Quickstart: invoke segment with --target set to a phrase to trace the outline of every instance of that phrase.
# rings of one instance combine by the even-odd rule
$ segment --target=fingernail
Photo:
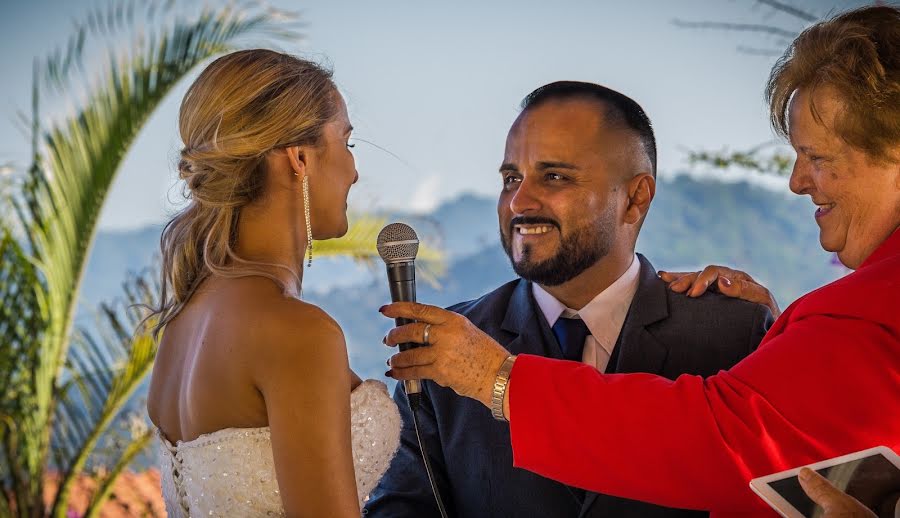
[[[386,345],[387,345],[387,336],[385,335],[382,340],[383,344]]]
[[[387,307],[387,305],[383,305],[377,310],[381,313],[384,313],[384,311]]]
[[[810,481],[812,478],[812,472],[811,470],[807,468],[803,468],[799,473],[799,478],[804,481]]]
[[[387,377],[392,377],[392,370],[387,370],[384,375]]]
[[[721,278],[723,284],[727,287],[731,287],[732,286],[732,282],[729,278],[725,277],[720,277],[720,280]]]
[[[386,364],[389,368],[390,366],[390,359],[389,357],[386,361]]]

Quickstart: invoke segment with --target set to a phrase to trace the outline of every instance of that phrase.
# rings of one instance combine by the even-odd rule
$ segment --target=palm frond
[[[115,482],[118,477],[123,471],[134,459],[138,455],[150,444],[154,436],[153,432],[148,429],[133,439],[123,451],[119,460],[112,468],[103,480],[97,490],[92,497],[87,509],[84,514],[84,518],[95,518],[99,516],[103,505],[111,494]]]
[[[36,449],[40,444],[37,438],[25,432],[34,429],[37,420],[32,411],[37,408],[34,387],[35,376],[32,370],[24,367],[36,364],[39,360],[41,350],[33,345],[42,338],[45,320],[35,293],[32,289],[38,278],[38,274],[26,251],[16,240],[9,226],[4,226],[0,231],[0,345],[0,427],[0,446],[4,463],[0,461],[0,473],[3,477],[3,490],[15,495],[33,494],[40,490],[40,481],[30,475],[42,465],[40,454]],[[28,501],[22,502],[15,498],[15,508],[22,516],[31,511],[34,504]]]
[[[346,235],[340,238],[323,241],[315,241],[314,246],[314,255],[319,256],[339,256],[350,257],[365,263],[380,264],[381,260],[376,247],[378,234],[388,221],[384,218],[361,214],[351,215],[350,226]],[[443,276],[446,266],[443,251],[426,242],[420,243],[417,258],[417,273],[421,274],[423,280],[435,287],[439,287],[439,278]]]
[[[96,332],[99,338],[82,329],[76,335],[69,352],[69,369],[62,374],[68,381],[61,386],[57,410],[67,418],[58,420],[54,431],[54,451],[59,452],[65,470],[52,514],[56,516],[65,516],[66,506],[70,490],[85,467],[90,456],[95,453],[98,443],[114,421],[123,419],[121,411],[152,367],[157,345],[145,328],[139,328],[142,318],[139,307],[156,305],[155,293],[147,279],[150,272],[130,277],[124,284],[125,298],[115,305],[101,304],[102,323]],[[135,455],[141,450],[133,451],[137,438],[128,440],[124,446],[107,452],[112,461],[106,464],[121,465],[125,457]]]

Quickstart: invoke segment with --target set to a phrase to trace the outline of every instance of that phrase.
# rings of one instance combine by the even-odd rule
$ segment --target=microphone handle
[[[415,268],[414,261],[391,263],[387,264],[387,272],[392,302],[416,302],[416,293]],[[420,380],[407,380],[403,382],[407,394],[415,394],[421,392]],[[402,343],[398,345],[400,351],[404,351],[421,346],[423,344],[413,343]],[[400,317],[395,319],[396,326],[407,325],[416,321]]]

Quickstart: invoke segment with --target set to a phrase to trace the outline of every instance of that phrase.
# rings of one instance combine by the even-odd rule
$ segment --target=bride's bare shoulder
[[[234,331],[244,336],[242,342],[252,345],[245,349],[247,360],[259,376],[266,376],[284,367],[289,367],[295,373],[315,365],[321,368],[349,368],[344,336],[340,326],[327,312],[313,304],[283,295],[280,291],[251,285],[242,294],[241,305],[246,313],[238,320],[244,324]]]
[[[289,298],[285,298],[273,303],[267,308],[266,329],[263,333],[269,341],[276,344],[289,343],[300,345],[323,343],[337,343],[344,344],[344,337],[343,332],[338,323],[326,312],[316,305],[300,300]]]

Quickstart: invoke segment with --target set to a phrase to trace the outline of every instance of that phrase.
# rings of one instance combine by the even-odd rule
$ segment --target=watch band
[[[516,356],[512,355],[505,359],[497,373],[494,384],[491,402],[491,409],[493,417],[498,420],[504,421],[508,421],[503,413],[503,403],[510,376],[510,372],[513,366]]]

